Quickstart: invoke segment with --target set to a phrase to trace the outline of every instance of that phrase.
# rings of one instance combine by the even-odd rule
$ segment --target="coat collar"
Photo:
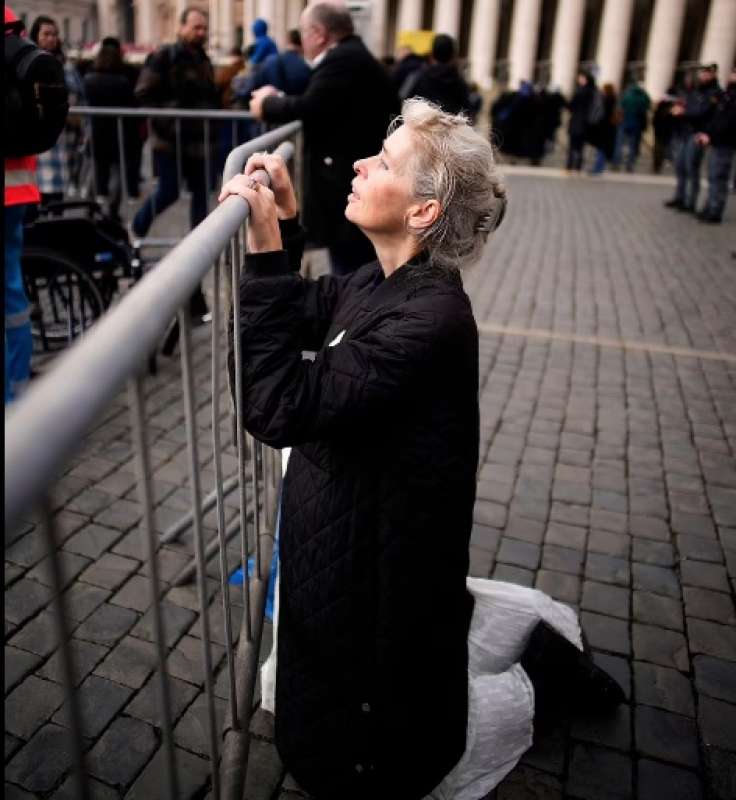
[[[384,309],[392,308],[408,299],[408,295],[416,285],[416,271],[424,268],[428,259],[428,254],[422,252],[392,273],[389,277],[385,277],[378,261],[374,261],[376,273],[374,280],[376,288],[371,292],[363,306],[367,310],[373,311],[379,308]]]

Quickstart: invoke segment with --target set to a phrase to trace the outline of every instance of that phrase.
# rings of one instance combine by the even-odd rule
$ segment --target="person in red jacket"
[[[29,381],[32,347],[32,340],[30,322],[30,310],[24,287],[21,266],[21,254],[23,242],[23,222],[27,205],[40,203],[40,196],[36,181],[36,156],[25,156],[16,158],[6,158],[4,168],[5,192],[4,196],[5,238],[5,404],[17,398]],[[4,14],[5,23],[18,21],[16,15],[5,5]]]

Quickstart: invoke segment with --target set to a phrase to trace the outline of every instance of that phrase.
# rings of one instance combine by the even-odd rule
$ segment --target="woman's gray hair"
[[[417,200],[438,199],[441,209],[439,216],[431,226],[410,231],[427,251],[431,261],[440,266],[462,268],[471,264],[478,259],[489,234],[497,228],[503,218],[506,207],[506,189],[496,165],[493,145],[470,126],[465,116],[449,114],[422,98],[412,98],[403,103],[401,116],[393,120],[389,128],[389,134],[403,124],[412,132],[416,148],[412,166],[414,174],[413,192]]]

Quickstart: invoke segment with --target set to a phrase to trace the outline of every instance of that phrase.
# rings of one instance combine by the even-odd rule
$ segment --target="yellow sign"
[[[425,56],[430,54],[435,33],[431,30],[402,30],[397,33],[397,48],[404,47],[409,47],[415,55]]]

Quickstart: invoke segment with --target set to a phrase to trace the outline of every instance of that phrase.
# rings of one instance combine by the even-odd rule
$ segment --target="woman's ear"
[[[441,207],[439,202],[436,198],[411,205],[407,211],[406,224],[408,229],[414,231],[422,231],[432,226],[438,218],[441,212]]]

